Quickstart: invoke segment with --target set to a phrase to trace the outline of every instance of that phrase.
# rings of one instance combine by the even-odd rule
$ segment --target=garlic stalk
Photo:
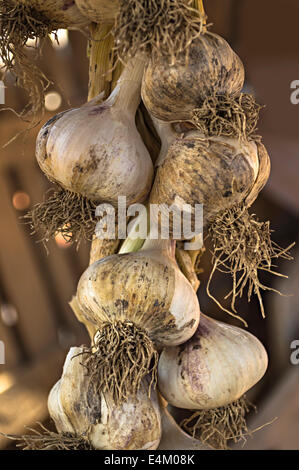
[[[225,406],[239,399],[262,378],[266,371],[268,363],[267,354],[263,346],[258,339],[246,331],[236,327],[219,322],[202,314],[200,323],[196,332],[192,338],[184,344],[178,347],[165,348],[161,354],[158,367],[158,387],[163,396],[170,404],[179,408],[198,410],[206,410]]]
[[[160,138],[161,142],[161,147],[159,155],[155,164],[156,167],[160,166],[163,162],[167,155],[169,148],[174,141],[179,137],[179,135],[172,126],[172,124],[161,120],[156,118],[155,116],[151,115],[151,119]]]
[[[144,66],[144,58],[136,58],[127,65],[114,90],[105,102],[101,102],[101,96],[99,95],[80,108],[61,113],[48,121],[39,132],[36,148],[36,158],[42,170],[50,180],[56,182],[64,192],[43,205],[37,207],[37,213],[33,213],[33,224],[37,230],[40,224],[44,225],[47,240],[67,224],[69,232],[78,231],[78,223],[81,228],[88,218],[91,228],[89,236],[93,233],[95,224],[94,215],[95,206],[101,202],[107,202],[117,206],[119,196],[125,196],[127,205],[144,201],[151,187],[153,176],[153,165],[149,154],[135,126],[135,113],[140,101],[140,87]],[[87,208],[80,209],[84,203]]]
[[[48,406],[50,415],[54,421],[63,442],[64,436],[73,436],[74,441],[81,439],[89,444],[91,448],[98,450],[152,450],[157,449],[161,436],[161,421],[159,407],[155,390],[151,392],[151,398],[148,397],[148,391],[145,378],[135,398],[130,398],[119,407],[104,393],[89,394],[89,380],[82,362],[84,355],[84,348],[74,347],[69,350],[64,366],[62,377],[51,390],[48,400]]]
[[[82,275],[78,285],[77,298],[82,315],[85,319],[99,329],[94,338],[94,345],[89,358],[85,361],[94,387],[110,394],[117,403],[121,402],[129,396],[136,394],[145,375],[151,373],[152,381],[155,383],[157,358],[156,348],[183,343],[192,336],[198,325],[200,312],[197,298],[190,284],[180,271],[175,260],[175,242],[167,240],[146,240],[141,250],[136,253],[113,255],[94,263]]]
[[[119,9],[119,0],[109,0],[109,2],[106,0],[75,0],[77,6],[81,13],[92,21],[96,23],[113,24],[115,20],[115,17]]]
[[[194,109],[201,106],[206,97],[221,95],[236,96],[241,92],[244,82],[244,68],[242,62],[224,39],[216,34],[210,32],[206,32],[193,40],[189,49],[187,62],[183,52],[173,64],[170,56],[163,56],[151,60],[146,68],[142,84],[142,99],[149,112],[159,119],[169,121],[190,120]]]

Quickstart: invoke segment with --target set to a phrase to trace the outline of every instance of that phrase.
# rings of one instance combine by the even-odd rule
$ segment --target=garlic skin
[[[259,163],[259,168],[257,177],[253,187],[251,191],[245,199],[245,203],[247,207],[250,207],[256,199],[261,190],[263,189],[267,182],[269,178],[271,169],[271,163],[269,155],[264,145],[260,142],[256,142],[257,149],[258,153]]]
[[[186,343],[179,347],[165,349],[160,356],[158,368],[158,387],[164,397],[170,404],[179,408],[199,410],[204,410],[222,407],[238,399],[259,381],[267,371],[268,360],[265,349],[258,339],[246,331],[234,326],[228,325],[210,318],[202,314],[199,326],[193,337]]]
[[[116,205],[118,201],[118,196],[126,196],[128,205],[145,199],[151,187],[153,176],[153,167],[151,158],[135,126],[135,113],[140,101],[140,83],[144,66],[144,61],[136,59],[128,65],[117,86],[108,99],[101,104],[100,95],[80,108],[70,110],[59,114],[47,122],[40,131],[37,139],[36,150],[36,156],[39,166],[49,179],[56,182],[65,189],[82,195],[95,202],[104,201]]]
[[[25,6],[34,9],[38,12],[40,12],[48,18],[51,22],[56,23],[57,27],[61,28],[65,28],[77,26],[83,26],[88,25],[89,21],[80,11],[76,5],[74,1],[64,0],[21,0],[16,3],[21,3]]]
[[[69,352],[65,361],[62,377],[53,387],[48,398],[48,409],[59,433],[68,433],[78,436],[84,436],[96,450],[156,450],[161,438],[161,417],[156,392],[151,391],[151,398],[148,397],[148,391],[146,387],[140,389],[135,399],[130,399],[121,406],[117,406],[107,399],[103,394],[95,395],[88,394],[88,377],[82,363],[82,354],[84,347],[72,347]]]
[[[161,407],[162,427],[162,437],[159,445],[158,450],[196,450],[200,451],[207,450],[211,449],[198,440],[192,437],[182,430],[179,426],[166,407]]]
[[[187,65],[183,54],[172,66],[169,56],[149,61],[145,71],[142,84],[142,99],[148,111],[160,120],[170,121],[189,120],[193,109],[199,107],[207,96],[214,95],[228,94],[233,97],[239,94],[243,88],[245,72],[242,62],[229,45],[223,38],[214,33],[206,32],[193,41],[190,47]]]
[[[96,23],[113,24],[115,20],[115,17],[119,9],[119,0],[75,0],[77,6],[81,13],[92,21]]]
[[[104,322],[110,322],[130,320],[137,326],[146,331],[149,337],[157,347],[181,344],[191,337],[196,330],[199,321],[200,311],[197,297],[191,285],[179,269],[175,260],[175,243],[168,240],[147,240],[141,250],[135,253],[113,255],[92,264],[82,275],[78,285],[77,298],[83,316],[100,329]]]
[[[258,176],[259,168],[259,158],[256,144],[252,142],[246,142],[231,138],[223,137],[214,137],[206,138],[197,131],[190,131],[182,138],[177,138],[165,153],[163,158],[159,158],[159,165],[150,196],[150,203],[175,207],[182,210],[183,204],[190,204],[194,213],[194,204],[203,204],[204,227],[208,226],[215,218],[217,214],[242,202],[252,189]]]

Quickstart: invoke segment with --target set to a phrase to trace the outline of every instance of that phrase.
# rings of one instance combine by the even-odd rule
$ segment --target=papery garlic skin
[[[143,61],[135,61],[129,65],[109,99],[101,104],[99,96],[80,108],[67,111],[59,114],[45,124],[38,135],[36,149],[36,157],[40,167],[49,179],[56,182],[65,189],[82,195],[95,202],[107,202],[116,206],[118,202],[118,196],[125,196],[127,200],[127,205],[144,201],[150,189],[153,177],[153,165],[149,154],[135,125],[135,113],[140,100],[140,82],[144,65]]]
[[[197,450],[197,451],[210,450],[208,446],[204,444],[197,439],[192,437],[182,430],[170,413],[166,407],[161,407],[162,429],[162,438],[158,448],[158,450]]]
[[[187,63],[183,52],[174,64],[170,63],[171,58],[165,57],[152,59],[147,66],[144,75],[142,85],[142,99],[149,112],[159,119],[166,121],[189,120],[193,110],[201,105],[206,96],[227,94],[233,97],[240,93],[244,84],[244,68],[241,61],[225,40],[216,34],[207,32],[193,41],[189,50]]]
[[[85,349],[81,347],[72,347],[69,352],[64,365],[62,377],[51,390],[48,400],[48,406],[49,412],[56,425],[58,433],[69,433],[79,437],[83,435],[96,450],[156,450],[161,438],[161,417],[156,392],[152,390],[150,399],[148,395],[148,389],[145,385],[139,389],[137,396],[120,406],[116,406],[102,394],[94,395],[88,393],[88,377],[82,362],[81,352]]]
[[[196,204],[203,204],[203,217],[204,227],[208,226],[218,214],[236,205],[241,204],[253,188],[259,173],[259,158],[256,144],[252,142],[244,142],[234,138],[220,137],[214,137],[206,138],[197,131],[190,131],[182,138],[177,138],[170,146],[163,159],[159,157],[159,165],[150,196],[150,203],[160,205],[165,204],[169,207],[171,206],[183,211],[183,204],[191,205],[192,215]],[[152,206],[153,212],[156,206]]]
[[[256,337],[244,330],[212,319],[202,314],[199,326],[193,337],[186,343],[178,347],[166,348],[160,356],[158,368],[158,387],[164,397],[170,404],[179,408],[198,410],[218,408],[227,405],[241,397],[261,379],[267,370],[268,360],[265,348]]]
[[[25,6],[30,7],[43,14],[52,22],[57,23],[57,27],[64,28],[87,25],[89,21],[80,11],[76,5],[74,1],[62,0],[20,0],[15,3],[23,3]]]
[[[256,199],[261,190],[263,189],[267,182],[269,178],[271,169],[271,163],[269,155],[264,145],[260,142],[256,142],[257,149],[259,161],[258,168],[258,174],[256,180],[252,189],[245,199],[245,203],[247,207],[250,207]]]
[[[119,9],[119,0],[75,0],[77,6],[83,15],[87,17],[92,21],[97,23],[112,24],[114,23],[116,15]]]
[[[118,255],[113,255],[92,264],[82,275],[78,285],[77,298],[81,308],[82,315],[100,329],[104,322],[124,321],[129,320],[144,330],[156,345],[163,346],[181,344],[191,337],[196,330],[199,320],[200,313],[198,300],[190,283],[180,271],[175,261],[172,242],[165,241],[166,249],[159,249],[160,241],[148,240],[140,252]]]

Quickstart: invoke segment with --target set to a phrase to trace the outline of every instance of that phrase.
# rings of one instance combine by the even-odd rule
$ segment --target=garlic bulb
[[[175,260],[175,242],[167,240],[147,240],[141,250],[135,253],[110,256],[92,264],[82,275],[78,285],[77,298],[83,317],[98,328],[94,341],[94,349],[90,359],[86,364],[94,378],[95,387],[103,388],[113,395],[115,401],[120,401],[137,391],[143,377],[151,371],[153,381],[155,381],[157,354],[155,348],[181,344],[191,337],[197,328],[200,312],[197,297],[191,285],[180,271]]]
[[[129,398],[122,406],[117,406],[104,394],[88,394],[88,379],[85,368],[81,363],[84,347],[72,347],[69,352],[65,361],[62,377],[51,390],[48,400],[48,406],[49,412],[61,436],[66,435],[84,439],[96,450],[152,450],[157,449],[161,436],[161,419],[156,392],[152,391],[150,399],[148,395],[148,391],[146,385],[142,384],[135,398]]]
[[[96,23],[113,24],[115,20],[115,17],[119,9],[119,0],[109,0],[107,3],[107,0],[75,0],[77,6],[81,13],[92,21]]]
[[[214,33],[206,32],[193,41],[189,50],[187,63],[184,54],[178,57],[174,64],[171,64],[171,58],[166,56],[152,59],[146,67],[142,83],[142,99],[149,112],[159,119],[169,121],[189,120],[194,109],[200,106],[207,96],[225,94],[234,97],[241,92],[244,82],[244,68],[242,62],[224,39]]]
[[[266,352],[259,340],[249,333],[239,328],[216,321],[202,314],[199,326],[193,337],[183,345],[164,349],[159,359],[158,372],[158,387],[164,397],[170,404],[179,408],[199,410],[222,407],[238,399],[261,379],[266,372],[268,361]]]
[[[126,196],[127,204],[142,201],[146,198],[151,186],[153,175],[153,170],[151,158],[135,126],[135,113],[140,101],[140,83],[143,72],[144,62],[140,59],[136,59],[128,64],[115,89],[107,100],[102,104],[99,96],[80,108],[61,113],[48,121],[42,128],[37,138],[36,157],[41,168],[49,179],[56,182],[65,189],[74,193],[78,193],[93,201],[104,201],[117,205],[118,196]]]
[[[169,206],[173,205],[178,209],[182,209],[183,204],[191,204],[193,213],[195,204],[203,204],[204,227],[208,225],[220,213],[230,207],[240,204],[253,188],[259,172],[259,159],[257,145],[253,142],[245,142],[223,137],[204,138],[198,131],[190,131],[182,138],[177,138],[169,148],[164,160],[159,158],[159,165],[153,187],[150,196],[150,203]]]

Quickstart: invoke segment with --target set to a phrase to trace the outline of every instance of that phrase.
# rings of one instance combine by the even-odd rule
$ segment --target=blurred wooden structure
[[[68,304],[76,289],[77,282],[88,262],[89,244],[82,244],[79,251],[73,246],[68,246],[59,238],[48,245],[49,257],[44,247],[39,241],[40,234],[31,235],[29,226],[20,219],[34,204],[41,201],[50,185],[39,169],[34,156],[34,150],[36,135],[39,129],[37,128],[21,136],[1,151],[0,166],[0,202],[1,220],[0,243],[0,338],[5,344],[5,365],[0,365],[0,431],[8,433],[24,433],[24,425],[31,425],[38,420],[43,421],[47,415],[46,403],[49,390],[61,374],[62,365],[68,348],[74,344],[79,344],[87,340],[84,328],[76,320]],[[68,101],[77,106],[85,100],[87,79],[86,40],[77,33],[71,33],[68,46],[59,52],[50,43],[46,45],[44,53],[47,59],[41,64],[53,81],[59,84],[65,92],[62,106],[69,107]],[[14,114],[6,111],[0,114],[0,140],[2,145],[12,137],[25,129],[26,125],[16,118]],[[20,90],[9,86],[6,90],[6,104],[20,110],[24,104],[24,98]],[[7,444],[5,440],[0,438],[0,448]],[[44,121],[50,118],[54,113],[45,115]]]
[[[5,342],[6,364],[0,366],[0,432],[24,434],[24,425],[33,425],[37,420],[44,421],[47,417],[46,401],[49,389],[60,376],[64,358],[69,347],[86,341],[87,337],[83,327],[76,321],[67,303],[75,291],[78,278],[88,263],[88,245],[82,245],[79,250],[52,241],[49,245],[50,257],[36,236],[32,237],[28,226],[21,223],[19,218],[29,209],[24,207],[24,199],[14,199],[22,193],[29,206],[41,200],[49,185],[37,166],[33,155],[37,128],[0,151],[0,340]],[[299,4],[297,0],[286,0],[283,5],[284,19],[281,15],[281,9],[274,6],[273,0],[206,0],[205,6],[214,31],[224,36],[239,54],[245,65],[248,89],[256,94],[257,100],[268,105],[262,114],[260,130],[272,159],[272,171],[270,180],[254,209],[262,219],[270,219],[276,231],[274,238],[284,246],[298,237],[299,202],[297,177],[299,168],[299,138],[298,131],[299,105],[295,106],[290,103],[290,82],[299,78],[297,28],[297,20],[299,16]],[[299,448],[299,438],[295,428],[299,428],[298,391],[299,366],[291,366],[289,360],[289,344],[292,339],[299,339],[299,323],[298,262],[298,257],[297,262],[284,267],[291,277],[289,283],[277,281],[284,292],[294,292],[294,298],[279,298],[274,294],[266,295],[265,300],[269,315],[266,321],[260,319],[256,303],[242,304],[251,331],[265,343],[270,355],[270,370],[252,394],[261,405],[261,412],[251,427],[270,421],[279,414],[279,418],[274,424],[255,435],[246,448],[270,449],[275,448]],[[86,57],[87,40],[77,32],[70,32],[68,45],[60,50],[47,44],[41,66],[56,85],[51,88],[64,96],[59,110],[47,114],[45,120],[57,112],[83,103],[87,94],[88,64]],[[13,114],[6,111],[0,114],[0,146],[26,127]],[[20,111],[26,102],[24,95],[14,84],[11,76],[6,91],[6,104]],[[202,311],[215,316],[215,306],[206,298],[203,288],[200,292]],[[0,448],[5,448],[9,442],[0,437]],[[216,287],[219,291],[224,287],[220,281]],[[230,318],[226,316],[222,320],[230,322]]]

